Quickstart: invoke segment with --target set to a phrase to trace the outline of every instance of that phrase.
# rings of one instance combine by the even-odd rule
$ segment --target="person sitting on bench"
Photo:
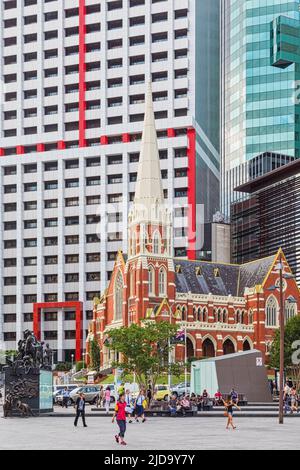
[[[172,396],[168,404],[168,407],[170,411],[171,415],[172,416],[176,416],[177,410],[178,401],[176,395],[172,395]]]
[[[183,397],[180,402],[180,410],[182,413],[184,417],[186,413],[187,410],[188,412],[191,408],[190,404],[190,400],[189,400],[188,396],[183,396]]]

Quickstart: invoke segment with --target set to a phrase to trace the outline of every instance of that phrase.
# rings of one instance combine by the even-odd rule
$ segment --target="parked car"
[[[63,401],[63,397],[65,388],[67,388],[69,392],[70,393],[78,387],[77,385],[71,385],[64,387],[64,388],[56,393],[56,399],[55,403],[59,405],[62,405]],[[68,406],[71,406],[72,404],[72,400],[70,397],[68,401]]]
[[[166,385],[157,385],[155,389],[154,396],[154,400],[162,400],[167,401],[169,397],[171,394],[171,392],[168,386]]]
[[[69,392],[78,388],[78,384],[68,384],[66,385],[57,385],[53,386],[53,404],[61,404],[62,400],[63,393],[65,389],[66,388],[67,388]]]
[[[191,383],[187,382],[186,386],[184,382],[182,382],[175,386],[171,387],[171,392],[178,397],[179,397],[185,394],[185,393],[190,394],[190,384]]]
[[[88,385],[86,386],[79,387],[72,391],[71,390],[70,397],[72,403],[76,403],[77,398],[79,397],[80,393],[81,393],[85,394],[86,402],[90,404],[96,404],[100,388],[101,387],[97,386]]]

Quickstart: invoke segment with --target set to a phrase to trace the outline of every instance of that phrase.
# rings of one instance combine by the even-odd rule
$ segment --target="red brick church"
[[[211,357],[254,349],[260,350],[267,356],[276,329],[279,323],[279,274],[276,266],[282,260],[286,274],[292,274],[281,249],[271,257],[243,265],[231,265],[173,258],[173,231],[172,227],[173,215],[165,202],[163,193],[157,139],[152,101],[151,86],[147,93],[145,119],[135,198],[129,217],[128,252],[126,256],[121,252],[118,254],[111,279],[107,289],[99,300],[95,302],[93,320],[90,325],[87,341],[87,359],[89,355],[89,344],[91,339],[96,338],[101,346],[101,369],[109,368],[113,359],[113,354],[106,346],[107,332],[112,329],[149,320],[158,321],[163,320],[178,324],[187,334],[187,352],[189,357]],[[287,276],[284,282],[285,309],[287,318],[297,315],[300,310],[300,299],[298,286],[294,278]],[[184,360],[184,347],[178,344],[174,353],[177,360]]]

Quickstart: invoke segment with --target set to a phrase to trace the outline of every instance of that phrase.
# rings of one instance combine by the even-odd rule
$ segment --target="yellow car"
[[[162,400],[167,401],[169,396],[171,396],[171,393],[169,387],[166,385],[159,385],[155,387],[154,399],[157,400]]]

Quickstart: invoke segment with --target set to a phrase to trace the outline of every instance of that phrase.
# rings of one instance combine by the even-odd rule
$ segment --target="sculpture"
[[[25,330],[23,339],[18,342],[17,353],[13,360],[7,360],[7,366],[3,367],[6,383],[5,388],[6,392],[5,401],[3,408],[5,418],[12,415],[12,411],[16,410],[20,412],[22,416],[33,416],[32,410],[27,401],[35,401],[39,399],[39,382],[42,370],[51,372],[53,363],[53,352],[49,345],[39,341],[31,330]],[[37,409],[39,405],[35,405]]]
[[[27,376],[32,368],[37,368],[47,370],[52,370],[53,360],[53,352],[48,343],[45,348],[44,342],[39,342],[33,332],[29,330],[25,330],[24,335],[24,339],[18,342],[18,351],[16,356],[13,361],[8,361],[9,365],[15,369],[16,373],[18,368],[24,368]]]
[[[50,344],[46,344],[46,347],[44,351],[43,362],[44,360],[44,366],[48,367],[52,367],[53,361],[53,352],[49,345]]]

